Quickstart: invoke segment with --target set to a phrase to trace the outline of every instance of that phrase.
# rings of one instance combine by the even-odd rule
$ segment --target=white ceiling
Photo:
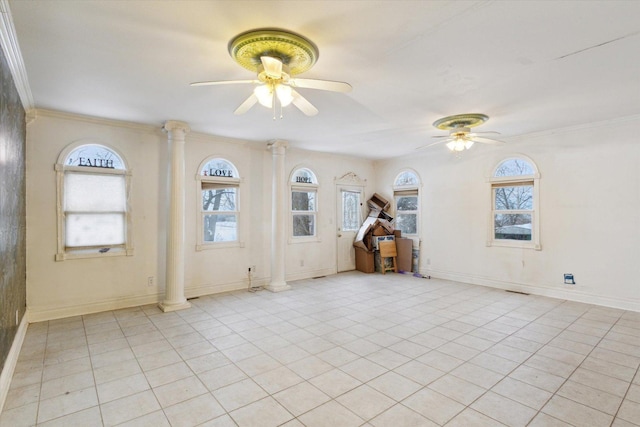
[[[522,135],[640,114],[640,1],[304,1],[110,1],[8,1],[36,107],[160,126],[166,120],[188,121],[193,131],[260,142],[276,138],[289,140],[291,146],[376,159],[445,149],[442,145],[416,152],[415,148],[430,143],[432,136],[445,134],[431,125],[439,117],[461,113],[483,113],[492,117],[480,130],[497,130],[508,143]],[[236,64],[226,51],[229,40],[240,32],[263,27],[279,27],[299,33],[317,43],[321,54],[315,66],[301,77],[345,81],[354,87],[348,94],[299,89],[321,112],[315,117],[306,117],[292,106],[285,108],[284,119],[273,120],[271,111],[258,105],[241,117],[232,112],[252,92],[249,85],[190,87],[189,82],[208,80],[251,79],[253,74]]]

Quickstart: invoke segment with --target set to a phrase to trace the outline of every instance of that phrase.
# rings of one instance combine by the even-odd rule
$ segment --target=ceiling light
[[[254,89],[254,93],[257,98],[259,103],[264,106],[268,108],[273,108],[273,92],[270,86],[271,85],[263,84],[258,86]]]

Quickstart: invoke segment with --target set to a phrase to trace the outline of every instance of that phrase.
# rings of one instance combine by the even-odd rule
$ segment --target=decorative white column
[[[287,141],[275,140],[269,142],[269,147],[272,151],[272,215],[271,270],[271,281],[266,288],[273,292],[278,292],[290,289],[285,279],[285,250],[287,238],[286,226],[288,217],[287,212],[287,199],[286,195],[287,183],[285,172],[285,156],[288,145]]]
[[[191,307],[191,304],[186,299],[184,293],[184,245],[185,237],[184,233],[185,227],[185,176],[184,155],[185,135],[191,130],[187,123],[176,121],[166,121],[162,129],[168,134],[170,160],[169,209],[168,221],[165,298],[158,306],[165,312],[174,311]]]

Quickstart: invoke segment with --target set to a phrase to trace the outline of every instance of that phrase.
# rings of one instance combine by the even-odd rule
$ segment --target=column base
[[[281,281],[283,282],[273,282],[266,286],[266,289],[272,292],[280,292],[288,290],[292,289],[291,288],[290,284],[289,286],[286,281]]]
[[[164,312],[171,312],[189,308],[191,307],[191,303],[190,303],[186,301],[181,303],[176,303],[162,302],[158,304],[158,307]]]

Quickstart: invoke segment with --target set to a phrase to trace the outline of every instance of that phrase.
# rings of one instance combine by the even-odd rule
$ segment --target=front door
[[[362,223],[362,207],[363,191],[362,187],[348,186],[337,186],[337,206],[338,210],[337,215],[338,222],[337,227],[337,272],[350,271],[355,269],[355,251],[353,245],[357,232]]]

